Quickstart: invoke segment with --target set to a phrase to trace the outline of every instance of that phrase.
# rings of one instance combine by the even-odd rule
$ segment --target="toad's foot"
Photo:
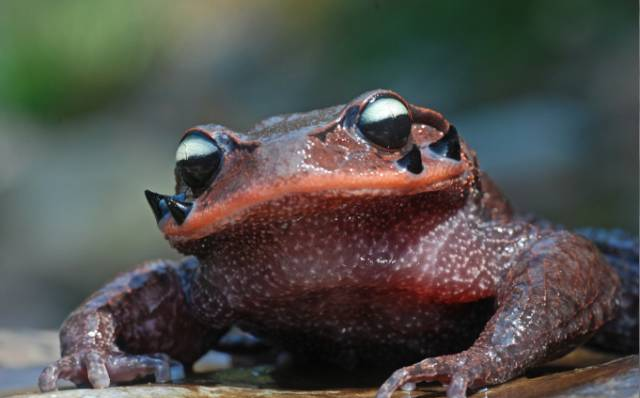
[[[393,391],[406,383],[424,381],[437,381],[449,383],[447,393],[450,398],[465,397],[466,389],[502,383],[522,373],[529,367],[566,354],[589,337],[597,329],[614,317],[617,309],[619,280],[594,246],[583,238],[564,232],[544,236],[518,258],[514,266],[509,269],[497,290],[496,301],[496,311],[472,346],[461,353],[426,359],[412,366],[399,369],[383,384],[378,393],[378,398],[389,398]]]
[[[380,388],[375,398],[390,398],[392,393],[399,388],[408,383],[413,383],[427,381],[438,381],[449,384],[446,395],[450,398],[465,398],[467,387],[473,386],[478,380],[478,376],[484,372],[478,370],[482,369],[482,361],[467,352],[454,355],[449,355],[426,359],[411,366],[400,368],[391,375]]]
[[[153,374],[156,382],[163,383],[171,380],[171,365],[177,363],[164,354],[142,355],[129,355],[119,351],[106,352],[97,350],[80,350],[79,352],[64,356],[44,369],[41,374],[38,382],[40,390],[44,392],[57,389],[57,380],[62,379],[68,380],[78,385],[88,383],[95,388],[106,388],[113,382],[125,382]]]

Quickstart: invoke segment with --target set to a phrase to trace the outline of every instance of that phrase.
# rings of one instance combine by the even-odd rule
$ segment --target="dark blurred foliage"
[[[637,1],[558,0],[504,1],[271,1],[57,1],[9,0],[0,2],[0,201],[3,211],[0,242],[0,326],[55,327],[82,298],[117,273],[147,258],[176,257],[159,235],[141,192],[145,187],[168,193],[172,188],[173,155],[180,132],[191,125],[213,121],[242,131],[268,115],[307,110],[345,102],[365,91],[380,87],[394,89],[410,101],[442,111],[477,151],[481,164],[498,182],[517,207],[574,227],[588,225],[623,228],[638,234],[638,5]]]

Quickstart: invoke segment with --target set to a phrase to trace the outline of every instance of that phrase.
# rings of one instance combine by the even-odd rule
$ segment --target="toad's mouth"
[[[255,185],[227,195],[223,198],[213,199],[206,194],[192,202],[185,201],[185,194],[163,195],[145,190],[146,197],[157,219],[159,228],[169,240],[179,242],[200,239],[241,223],[246,219],[254,216],[266,220],[285,217],[304,212],[308,206],[304,198],[314,198],[318,201],[343,198],[406,196],[425,192],[446,190],[455,187],[462,189],[472,182],[473,176],[465,167],[440,168],[439,173],[426,173],[418,178],[406,178],[395,175],[388,176],[376,174],[354,178],[350,176],[323,175],[307,176],[281,184]],[[284,204],[283,200],[288,198],[301,198]]]

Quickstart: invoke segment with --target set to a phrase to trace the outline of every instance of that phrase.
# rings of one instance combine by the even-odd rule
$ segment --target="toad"
[[[189,366],[217,342],[234,325],[298,357],[336,364],[344,368],[381,367],[396,369],[378,390],[378,398],[387,398],[403,384],[425,381],[447,382],[449,397],[465,397],[467,389],[505,382],[532,366],[569,352],[614,317],[620,302],[620,280],[594,242],[569,231],[516,214],[488,176],[479,169],[475,155],[448,120],[434,110],[411,104],[395,92],[379,89],[362,95],[345,105],[268,118],[244,134],[211,123],[186,130],[176,151],[176,193],[171,196],[145,191],[158,226],[171,245],[186,256],[183,261],[152,261],[120,276],[92,295],[64,321],[60,334],[62,358],[43,370],[38,383],[42,392],[55,389],[58,378],[99,388],[149,375],[161,383],[169,380],[172,359]]]

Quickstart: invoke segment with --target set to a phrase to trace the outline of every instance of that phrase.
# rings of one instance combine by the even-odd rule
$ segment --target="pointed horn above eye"
[[[192,208],[192,203],[185,202],[170,198],[166,199],[166,202],[169,211],[179,226],[181,225],[189,214]]]
[[[164,203],[166,196],[158,194],[149,190],[144,190],[145,196],[152,210],[157,222],[158,222],[163,218],[166,211],[162,208],[166,208],[166,205]]]
[[[414,144],[411,150],[404,156],[396,162],[398,166],[403,168],[414,174],[420,174],[424,169],[421,158],[421,154],[420,150],[418,146]]]
[[[429,145],[430,150],[438,155],[459,161],[461,158],[461,149],[460,145],[459,136],[456,129],[453,125],[450,125],[448,132],[439,140]]]

